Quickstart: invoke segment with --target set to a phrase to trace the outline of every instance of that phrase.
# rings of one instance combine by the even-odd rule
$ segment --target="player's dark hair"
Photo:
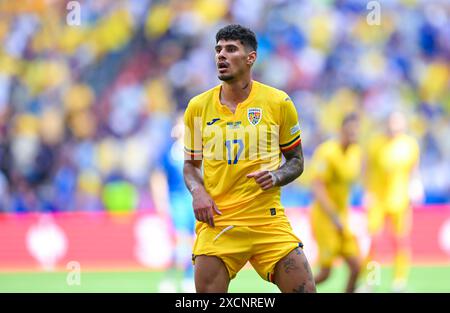
[[[257,50],[257,42],[256,37],[254,32],[248,28],[242,26],[237,24],[232,24],[224,27],[219,30],[216,35],[216,44],[220,40],[239,40],[243,44],[245,48],[255,51]]]
[[[343,119],[341,124],[342,126],[343,127],[349,123],[350,122],[358,121],[358,115],[354,112],[353,112],[345,115]]]

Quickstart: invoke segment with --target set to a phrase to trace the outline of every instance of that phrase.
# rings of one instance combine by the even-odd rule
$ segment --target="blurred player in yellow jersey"
[[[318,246],[320,271],[315,278],[316,285],[328,279],[334,261],[339,257],[343,257],[350,269],[350,274],[345,292],[354,292],[356,283],[360,269],[359,251],[356,239],[350,230],[348,221],[349,209],[348,202],[352,184],[360,174],[362,154],[357,142],[358,123],[356,115],[350,114],[345,117],[342,123],[340,134],[340,138],[326,141],[316,148],[313,158],[313,184],[312,189],[315,201],[312,206],[311,216],[312,230]]]
[[[393,291],[403,291],[406,287],[410,258],[409,238],[412,221],[412,213],[410,199],[410,185],[412,179],[418,171],[419,155],[419,146],[414,138],[406,134],[406,120],[403,114],[397,111],[390,114],[387,123],[387,133],[375,137],[369,144],[366,168],[366,204],[368,211],[368,226],[372,239],[368,257],[368,261],[374,257],[374,239],[384,229],[386,220],[390,222],[388,230],[394,235],[394,245],[395,253]],[[419,188],[416,192],[419,196],[419,202],[424,190]]]
[[[293,232],[280,201],[280,188],[296,179],[303,171],[303,157],[297,111],[292,101],[285,92],[252,80],[251,69],[256,59],[257,42],[255,34],[250,30],[239,25],[228,25],[217,32],[215,51],[216,63],[221,84],[193,98],[189,103],[185,113],[185,123],[186,127],[184,175],[185,183],[192,195],[194,213],[197,220],[196,229],[196,239],[193,249],[193,258],[195,273],[196,292],[227,292],[229,283],[246,263],[250,262],[261,277],[277,285],[282,292],[315,292],[313,277],[300,240]],[[281,165],[281,155],[285,156],[286,162]]]

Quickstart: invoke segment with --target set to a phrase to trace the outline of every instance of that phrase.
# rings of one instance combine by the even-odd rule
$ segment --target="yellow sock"
[[[370,254],[369,254],[364,258],[363,259],[361,263],[361,269],[359,277],[364,280],[367,278],[367,274],[369,273],[368,265],[372,260],[373,262],[373,256]]]
[[[410,264],[410,255],[409,251],[405,249],[400,249],[396,254],[394,264],[394,281],[399,282],[404,282],[406,283],[407,278],[409,274]]]
[[[367,254],[362,258],[361,263],[361,268],[360,273],[358,278],[359,292],[373,292],[374,288],[379,285],[381,278],[382,277],[378,277],[380,273],[380,269],[377,269],[377,264],[374,260],[374,250],[372,246],[371,246]]]

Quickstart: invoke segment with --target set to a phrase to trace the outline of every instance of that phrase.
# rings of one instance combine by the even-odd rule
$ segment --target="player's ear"
[[[256,60],[257,55],[256,51],[252,51],[248,54],[247,59],[247,64],[251,66],[253,65]]]

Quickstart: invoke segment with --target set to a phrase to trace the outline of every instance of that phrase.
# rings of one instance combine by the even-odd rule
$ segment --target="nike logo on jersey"
[[[220,118],[216,118],[212,119],[209,123],[208,121],[207,124],[208,126],[212,125],[216,122],[220,120]]]

